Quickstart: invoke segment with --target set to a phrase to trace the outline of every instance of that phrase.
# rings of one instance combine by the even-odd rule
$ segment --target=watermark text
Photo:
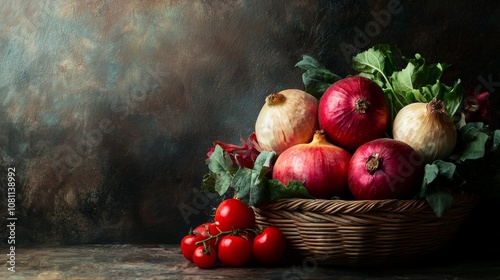
[[[7,222],[8,237],[7,241],[8,245],[7,261],[8,267],[7,269],[12,272],[15,272],[16,264],[16,250],[15,246],[16,242],[16,223],[17,219],[16,214],[16,167],[9,167],[7,173],[7,213],[8,211]]]

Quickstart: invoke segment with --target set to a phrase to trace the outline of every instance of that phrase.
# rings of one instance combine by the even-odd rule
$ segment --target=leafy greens
[[[232,194],[249,205],[254,206],[263,205],[271,201],[282,198],[311,198],[306,188],[304,187],[302,182],[294,181],[290,181],[287,186],[283,185],[280,181],[271,179],[267,176],[276,153],[274,152],[263,151],[258,155],[252,168],[242,167],[234,167],[232,162],[227,152],[217,145],[207,161],[210,172],[203,179],[202,191],[216,192],[220,195]]]
[[[377,83],[383,90],[389,100],[391,115],[391,123],[399,110],[410,103],[419,102],[428,103],[434,98],[443,101],[447,113],[452,116],[456,113],[462,101],[464,91],[459,80],[452,86],[448,86],[441,81],[442,74],[450,66],[444,63],[428,64],[420,54],[415,54],[415,58],[408,58],[402,55],[400,50],[396,46],[388,44],[380,44],[356,55],[352,60],[352,67],[361,76],[367,77]],[[302,77],[306,92],[319,98],[330,85],[341,78],[337,75],[332,73],[312,57],[305,55],[295,66],[306,70]],[[398,67],[402,62],[406,67]]]

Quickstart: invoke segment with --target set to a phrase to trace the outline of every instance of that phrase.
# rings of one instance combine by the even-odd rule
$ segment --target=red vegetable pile
[[[415,194],[418,187],[417,181],[423,170],[423,159],[409,144],[388,138],[382,139],[388,127],[389,121],[389,103],[380,86],[370,79],[359,76],[351,76],[337,81],[327,88],[319,100],[318,115],[321,130],[316,133],[312,142],[293,145],[279,155],[274,165],[272,178],[286,185],[292,180],[300,181],[313,198],[330,199],[334,197],[349,197],[349,190],[355,199],[403,199]],[[289,112],[281,110],[281,114],[295,116],[296,109],[291,108]],[[352,160],[351,152],[355,152]]]
[[[182,239],[180,245],[181,252],[186,259],[193,262],[197,267],[205,269],[215,267],[219,261],[221,266],[238,267],[243,266],[252,261],[267,265],[276,263],[280,261],[286,249],[286,240],[284,235],[278,228],[269,226],[262,228],[256,227],[255,216],[253,210],[240,200],[232,198],[222,201],[216,209],[214,221],[205,223],[198,226]]]

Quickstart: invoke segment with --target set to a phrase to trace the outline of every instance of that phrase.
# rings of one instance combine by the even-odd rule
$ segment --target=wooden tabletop
[[[124,244],[114,245],[107,245],[50,246],[26,248],[16,248],[15,255],[15,272],[8,271],[10,264],[4,261],[0,275],[0,279],[226,279],[230,278],[243,279],[400,279],[448,279],[452,280],[469,279],[495,279],[500,280],[500,260],[497,255],[496,260],[456,261],[445,263],[418,265],[404,267],[380,269],[368,269],[337,267],[320,267],[310,263],[290,262],[286,261],[275,266],[267,267],[252,264],[239,268],[229,268],[220,266],[207,270],[199,269],[183,258],[177,245],[132,245]]]

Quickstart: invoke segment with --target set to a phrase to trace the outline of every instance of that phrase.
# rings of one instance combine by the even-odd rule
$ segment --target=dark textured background
[[[341,76],[353,74],[345,53],[363,50],[377,43],[396,43],[408,57],[419,51],[430,63],[443,62],[453,64],[445,78],[450,82],[460,78],[466,86],[493,90],[492,100],[497,100],[500,86],[500,8],[496,1],[314,1],[211,1],[201,0],[189,1],[89,0],[29,1],[2,1],[0,16],[0,179],[5,183],[7,167],[15,167],[17,175],[17,221],[16,235],[18,244],[118,242],[176,243],[188,229],[207,219],[209,200],[198,192],[203,174],[207,171],[203,161],[212,140],[236,143],[253,132],[253,125],[264,99],[269,93],[288,88],[302,88],[301,71],[293,66],[305,54],[312,55]],[[499,207],[489,203],[479,209],[465,233],[473,237],[463,245],[467,248],[494,243],[499,232]],[[360,37],[358,31],[374,25],[374,15],[387,10],[389,4],[398,7],[387,21],[375,24],[380,29],[368,29],[370,36]],[[0,213],[6,213],[6,194],[3,182]],[[499,119],[498,110],[491,115],[495,125]],[[5,238],[7,230],[1,230],[0,237]]]

